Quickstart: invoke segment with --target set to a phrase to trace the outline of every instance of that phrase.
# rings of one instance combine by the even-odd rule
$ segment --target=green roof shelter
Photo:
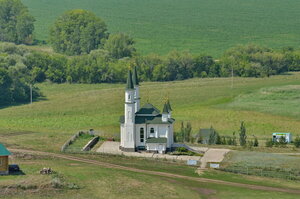
[[[8,158],[11,154],[5,147],[3,144],[0,144],[0,175],[7,175],[9,172],[9,163]]]

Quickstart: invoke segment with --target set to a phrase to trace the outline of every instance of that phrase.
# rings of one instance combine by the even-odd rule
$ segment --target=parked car
[[[12,173],[16,172],[20,172],[20,169],[18,165],[14,164],[10,165],[9,166],[9,172]]]

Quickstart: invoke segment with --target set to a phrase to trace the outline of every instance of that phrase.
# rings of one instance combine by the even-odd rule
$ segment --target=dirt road
[[[18,149],[8,149],[12,152],[16,152],[32,154],[41,155],[51,156],[57,158],[65,159],[80,162],[96,165],[106,168],[110,168],[122,170],[130,171],[138,173],[147,174],[166,177],[183,179],[200,182],[214,183],[217,184],[233,186],[256,190],[273,191],[289,193],[298,194],[300,195],[300,190],[290,189],[279,188],[273,187],[254,185],[246,184],[231,182],[230,182],[219,180],[210,179],[198,177],[192,177],[162,172],[153,171],[134,168],[122,166],[114,164],[93,160],[83,158],[75,157],[71,155],[61,154],[52,153],[39,151],[26,150]]]

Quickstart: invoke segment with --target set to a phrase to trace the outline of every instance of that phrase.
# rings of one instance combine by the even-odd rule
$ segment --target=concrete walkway
[[[176,147],[185,147],[192,151],[200,153],[204,153],[204,157],[196,156],[187,156],[183,155],[179,156],[176,155],[162,154],[143,152],[124,152],[119,149],[120,144],[121,143],[117,142],[105,141],[97,150],[97,152],[109,154],[123,155],[128,156],[135,157],[150,158],[161,159],[165,159],[175,161],[180,161],[195,160],[199,162],[197,163],[201,165],[199,169],[204,169],[208,166],[207,163],[212,162],[216,163],[221,162],[222,162],[225,156],[230,150],[228,149],[216,149],[204,147],[197,147],[189,146],[181,144],[175,144]]]
[[[180,161],[195,160],[199,162],[197,163],[200,163],[201,157],[199,156],[189,156],[181,155],[181,156],[165,154],[150,153],[146,152],[124,152],[119,149],[120,143],[118,142],[105,141],[97,150],[97,152],[109,154],[123,155],[133,157],[153,158],[156,159],[165,159],[175,161]]]
[[[207,163],[211,162],[218,163],[222,162],[225,156],[231,150],[227,149],[208,149],[205,153],[202,159],[201,160],[201,164],[200,168],[203,169],[207,167],[208,166]]]

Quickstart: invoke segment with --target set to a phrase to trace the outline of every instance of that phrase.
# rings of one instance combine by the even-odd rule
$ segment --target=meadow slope
[[[300,2],[297,0],[225,0],[184,0],[110,0],[53,0],[49,1],[43,0],[22,0],[36,19],[36,37],[41,40],[46,40],[48,34],[49,28],[57,17],[67,10],[74,9],[84,9],[92,11],[105,20],[108,25],[110,32],[124,32],[129,34],[135,38],[138,50],[143,54],[154,53],[164,54],[174,49],[183,50],[189,50],[193,53],[206,53],[214,56],[218,56],[222,54],[224,50],[229,48],[238,44],[255,43],[270,47],[279,48],[287,46],[300,47],[300,41],[298,38],[300,34],[299,20],[300,14]]]
[[[165,97],[169,96],[174,111],[173,116],[176,120],[175,131],[179,130],[181,121],[192,123],[193,133],[198,132],[199,128],[208,128],[212,125],[222,135],[231,135],[239,130],[240,122],[245,120],[248,136],[256,135],[261,140],[269,138],[271,133],[279,131],[299,134],[300,116],[296,109],[289,108],[292,113],[282,111],[274,106],[274,111],[265,111],[258,106],[250,109],[229,106],[242,96],[252,93],[256,93],[259,89],[279,87],[290,85],[299,85],[300,72],[292,75],[284,75],[267,78],[235,78],[233,88],[231,88],[231,78],[190,79],[185,81],[163,82],[146,82],[141,84],[141,90],[142,104],[146,103],[147,99],[161,110]],[[0,109],[0,137],[3,142],[12,145],[41,150],[45,150],[45,144],[48,151],[58,151],[61,146],[71,135],[80,130],[87,130],[91,128],[101,132],[102,136],[119,138],[119,116],[123,114],[124,100],[124,84],[96,84],[92,85],[82,84],[56,84],[44,83],[38,85],[46,98],[32,104],[13,106]],[[289,101],[280,101],[281,105]],[[296,92],[294,98],[299,97]]]

